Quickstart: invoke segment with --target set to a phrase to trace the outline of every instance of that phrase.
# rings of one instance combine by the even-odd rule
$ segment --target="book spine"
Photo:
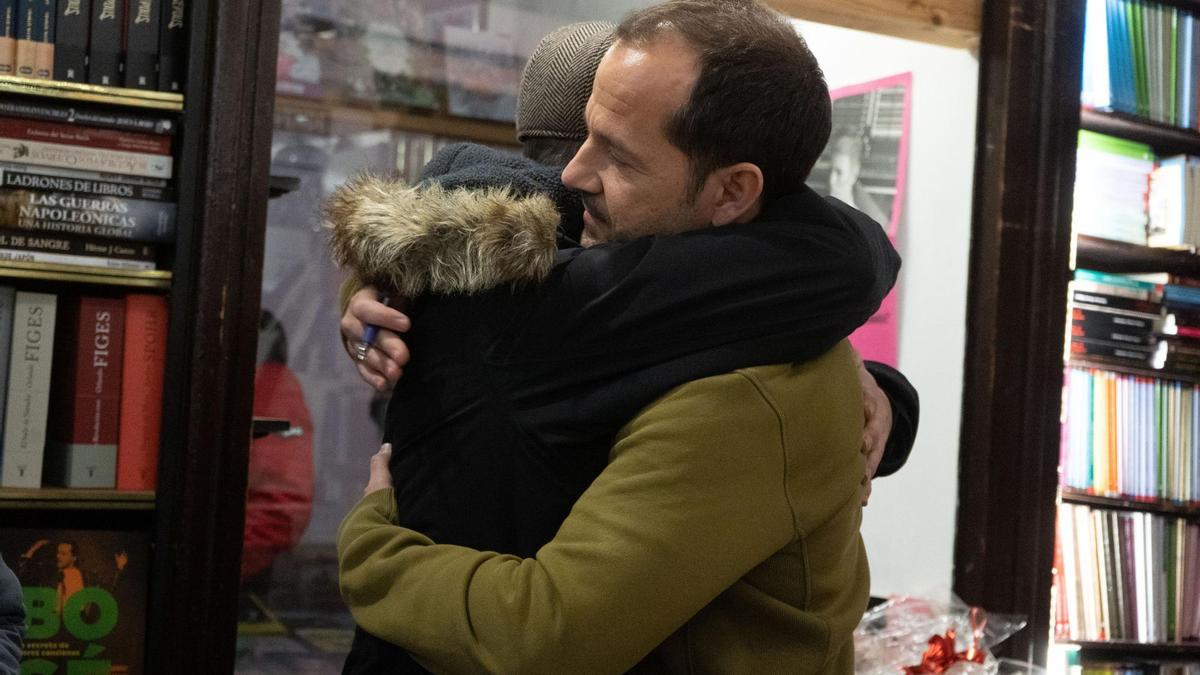
[[[73,124],[104,128],[137,133],[164,134],[172,134],[175,127],[171,119],[160,117],[143,117],[120,112],[112,112],[83,107],[62,106],[29,101],[9,100],[0,100],[0,115],[68,124]],[[60,44],[56,48],[56,64],[67,59],[69,51]],[[63,27],[69,20],[60,17],[58,35],[61,40]],[[74,2],[87,0],[68,0]]]
[[[9,354],[12,346],[13,324],[15,308],[15,288],[11,286],[0,286],[0,351],[5,357],[0,359],[0,439],[3,439],[3,425],[5,405],[8,389]],[[0,467],[3,462],[3,450],[0,448]]]
[[[174,203],[123,199],[114,197],[94,197],[69,193],[47,193],[24,190],[0,189],[0,227],[72,234],[84,236],[162,243],[172,242],[175,232],[175,207]]]
[[[1161,305],[1145,300],[1075,289],[1072,293],[1072,302],[1078,305],[1085,305],[1140,313],[1152,315],[1159,315],[1162,309]]]
[[[57,299],[55,295],[19,291],[15,298],[13,342],[10,354],[8,389],[5,414],[2,467],[0,471],[0,487],[18,487],[37,488],[41,486],[42,468],[47,423]]]
[[[183,80],[185,72],[186,52],[185,7],[184,0],[160,0],[162,7],[160,25],[158,90],[179,93],[183,92]]]
[[[67,178],[152,188],[160,190],[166,190],[165,195],[161,200],[170,201],[174,199],[173,192],[167,190],[171,184],[166,180],[125,174],[80,170],[61,167],[49,167],[24,163],[14,163],[0,161],[0,168],[6,173],[19,173],[58,178]],[[156,199],[151,197],[144,197],[148,199]]]
[[[70,408],[58,416],[64,423],[55,425],[50,434],[52,441],[46,450],[44,483],[51,485],[85,488],[114,488],[116,484],[116,464],[122,367],[119,359],[123,352],[125,306],[121,299],[85,297],[71,300],[75,307],[71,314],[72,322],[60,322],[56,347],[61,353],[74,352],[69,362],[55,371],[53,398],[57,405]]]
[[[6,188],[44,192],[62,192],[128,199],[167,202],[175,200],[173,194],[161,188],[126,184],[107,181],[32,173],[11,170],[0,165],[0,189]]]
[[[125,63],[125,86],[142,89],[158,89],[158,49],[161,8],[160,0],[129,0],[127,27],[128,36]]]
[[[39,0],[36,10],[40,15],[40,28],[35,56],[35,77],[47,79],[53,75],[55,53],[56,11],[55,0]]]
[[[41,0],[18,0],[16,28],[17,34],[15,57],[15,74],[24,77],[34,77],[36,62],[36,42],[40,34],[37,7]]]
[[[0,0],[0,75],[14,75],[17,40],[17,0]]]
[[[91,0],[58,0],[56,12],[55,48],[53,77],[57,80],[80,82],[87,82],[87,57]]]
[[[155,155],[90,148],[79,146],[31,141],[18,141],[0,138],[0,162],[21,162],[38,165],[164,179],[171,178],[173,165],[171,156]]]
[[[1137,346],[1090,339],[1072,337],[1070,344],[1070,355],[1085,358],[1115,359],[1120,362],[1135,364],[1145,368],[1154,352],[1150,349]]]
[[[100,258],[112,258],[153,264],[157,259],[154,245],[79,237],[44,235],[32,235],[28,232],[0,229],[0,247],[10,251],[25,251],[51,253],[63,255],[90,256]]]
[[[123,3],[119,0],[93,0],[90,21],[90,37],[88,51],[88,83],[107,86],[119,86],[121,82],[121,32],[124,24],[122,11]]]
[[[109,270],[150,271],[155,270],[157,265],[153,262],[148,262],[132,260],[34,251],[22,249],[0,248],[0,261],[8,262],[64,265]]]
[[[126,326],[123,361],[123,379],[126,384],[121,400],[120,427],[117,466],[117,488],[123,490],[152,490],[156,487],[165,365],[165,350],[168,325],[168,310],[166,298],[158,295],[132,294],[126,297]]]
[[[171,138],[167,136],[144,134],[106,129],[98,129],[74,125],[6,117],[0,117],[0,137],[16,140],[24,140],[80,146],[90,148],[160,155],[171,155]]]

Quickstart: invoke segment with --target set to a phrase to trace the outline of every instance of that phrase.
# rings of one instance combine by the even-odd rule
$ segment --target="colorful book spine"
[[[158,86],[158,50],[160,35],[161,0],[129,0],[127,24],[127,47],[125,59],[125,87],[155,90]]]
[[[30,251],[126,260],[153,264],[157,258],[154,245],[100,239],[52,235],[42,235],[24,231],[0,229],[0,248],[18,251]]]
[[[41,488],[43,460],[47,427],[57,299],[55,295],[18,291],[16,295],[4,427],[2,465],[0,469],[0,487]]]
[[[175,234],[175,204],[171,203],[63,193],[0,188],[0,227],[43,232],[156,243],[171,243]]]
[[[168,190],[170,184],[169,180],[105,172],[78,170],[61,167],[51,167],[25,163],[17,163],[0,161],[0,168],[7,174],[15,174],[19,173],[57,178],[69,178],[78,180],[111,183],[134,186],[152,188],[162,191]],[[173,192],[168,191],[157,193],[146,193],[165,195],[160,197],[142,196],[135,196],[135,198],[169,201],[174,199]]]
[[[125,311],[125,303],[120,298],[71,297],[64,300],[57,329],[56,351],[60,359],[54,370],[52,389],[55,423],[49,432],[50,440],[45,453],[43,482],[48,485],[82,488],[115,488],[116,471]]]
[[[174,200],[174,193],[160,188],[84,178],[76,178],[45,173],[15,170],[0,164],[0,189],[34,190],[41,192],[50,192],[71,193],[136,200],[142,200],[166,202]]]
[[[54,0],[38,0],[38,4],[35,10],[40,15],[38,40],[35,51],[35,68],[34,77],[48,79],[52,77],[54,70],[55,48],[55,37],[57,13]]]
[[[0,137],[15,140],[23,140],[72,145],[91,148],[160,155],[171,155],[171,138],[168,136],[145,134],[107,129],[98,129],[74,125],[15,118],[0,117]]]
[[[57,80],[77,82],[87,82],[87,60],[88,42],[91,14],[91,0],[58,0],[56,9],[55,46],[53,78]],[[0,108],[0,112],[11,113]]]
[[[163,11],[160,23],[158,90],[182,94],[185,73],[187,38],[185,22],[185,0],[163,0]]]
[[[168,323],[168,307],[165,297],[157,295],[132,294],[126,297],[126,329],[123,362],[123,380],[126,384],[122,395],[117,465],[117,488],[121,490],[152,490],[156,487],[165,367],[165,354]]]
[[[172,158],[168,156],[90,148],[81,146],[0,138],[0,162],[23,163],[62,168],[163,179],[171,179],[173,166]]]
[[[122,31],[124,24],[124,2],[120,0],[93,0],[91,9],[87,75],[89,83],[107,86],[120,86],[122,82],[121,75],[121,53]]]
[[[0,0],[0,75],[14,75],[17,43],[17,0]]]
[[[39,5],[41,0],[18,0],[17,7],[17,20],[16,24],[17,36],[15,56],[15,74],[24,77],[33,77],[35,73],[36,61],[36,45],[41,33]]]

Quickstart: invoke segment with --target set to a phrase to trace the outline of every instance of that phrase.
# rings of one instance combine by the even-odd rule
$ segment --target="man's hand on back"
[[[855,353],[858,363],[858,371],[863,392],[865,421],[863,436],[863,452],[866,464],[866,474],[864,479],[863,506],[867,504],[871,491],[871,482],[882,460],[892,426],[892,410],[890,402],[886,394],[878,385],[875,379],[867,370],[856,350]]]
[[[378,391],[390,390],[401,377],[403,366],[409,361],[410,353],[399,333],[409,330],[412,322],[406,315],[380,302],[377,289],[367,286],[355,293],[351,298],[340,323],[344,346],[348,354],[353,360],[362,379]],[[378,325],[379,330],[372,346],[360,361],[357,351],[367,324]]]

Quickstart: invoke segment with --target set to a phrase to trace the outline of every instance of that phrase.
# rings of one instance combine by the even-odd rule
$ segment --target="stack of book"
[[[1200,525],[1178,518],[1139,512],[1123,512],[1066,504],[1059,506],[1055,572],[1056,606],[1055,637],[1065,641],[1131,641],[1145,643],[1181,642],[1200,639],[1200,551]]]
[[[173,243],[176,229],[176,209],[173,185],[172,121],[167,118],[110,112],[98,108],[58,106],[50,103],[1,100],[0,105],[0,261],[30,262],[132,270],[151,270],[159,268],[158,247]]]
[[[42,78],[109,86],[181,92],[185,66],[185,0],[8,0],[0,0],[0,75]]]
[[[1151,173],[1155,167],[1155,157],[1149,146],[1123,139],[1087,131],[1081,131],[1078,142],[1073,220],[1075,230],[1079,233],[1142,245],[1147,244],[1147,224],[1148,220],[1146,198]]]
[[[1200,78],[1200,39],[1195,14],[1177,8],[1139,0],[1087,0],[1082,101],[1087,106],[1121,112],[1184,128],[1197,128],[1200,111],[1196,89]]]
[[[155,485],[168,318],[166,298],[160,295],[82,296],[27,292],[0,285],[0,410],[4,411],[0,433],[0,488],[37,488],[48,486],[150,490]]]
[[[1148,199],[1148,228],[1147,245],[1159,247],[1188,247],[1200,244],[1200,158],[1180,155],[1161,159],[1151,175]]]
[[[1060,483],[1065,487],[1106,496],[1200,504],[1200,387],[1176,381],[1120,374],[1097,369],[1067,368],[1060,465]]]
[[[1079,268],[1070,284],[1068,354],[1068,359],[1082,360],[1143,368],[1151,367],[1156,351],[1156,331],[1162,319],[1162,296],[1156,283],[1131,278],[1125,275],[1107,274]]]

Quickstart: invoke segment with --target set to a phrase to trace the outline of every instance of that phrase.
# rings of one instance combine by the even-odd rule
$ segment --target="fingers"
[[[865,507],[867,506],[872,492],[872,488],[873,482],[868,480],[865,485],[862,489],[861,506]]]
[[[364,495],[369,494],[377,490],[388,488],[392,486],[392,478],[390,473],[389,464],[391,456],[392,445],[384,443],[376,454],[371,457],[370,464],[370,474],[367,486],[364,490]]]
[[[381,329],[378,334],[374,343],[373,350],[390,360],[394,366],[390,370],[397,371],[408,363],[411,355],[405,341],[396,333],[386,329]],[[385,375],[390,376],[387,367],[378,369]]]
[[[371,288],[364,288],[352,296],[346,313],[343,317],[343,326],[347,315],[361,324],[369,324],[398,333],[407,332],[411,326],[410,318],[399,311],[379,302],[377,292]]]

